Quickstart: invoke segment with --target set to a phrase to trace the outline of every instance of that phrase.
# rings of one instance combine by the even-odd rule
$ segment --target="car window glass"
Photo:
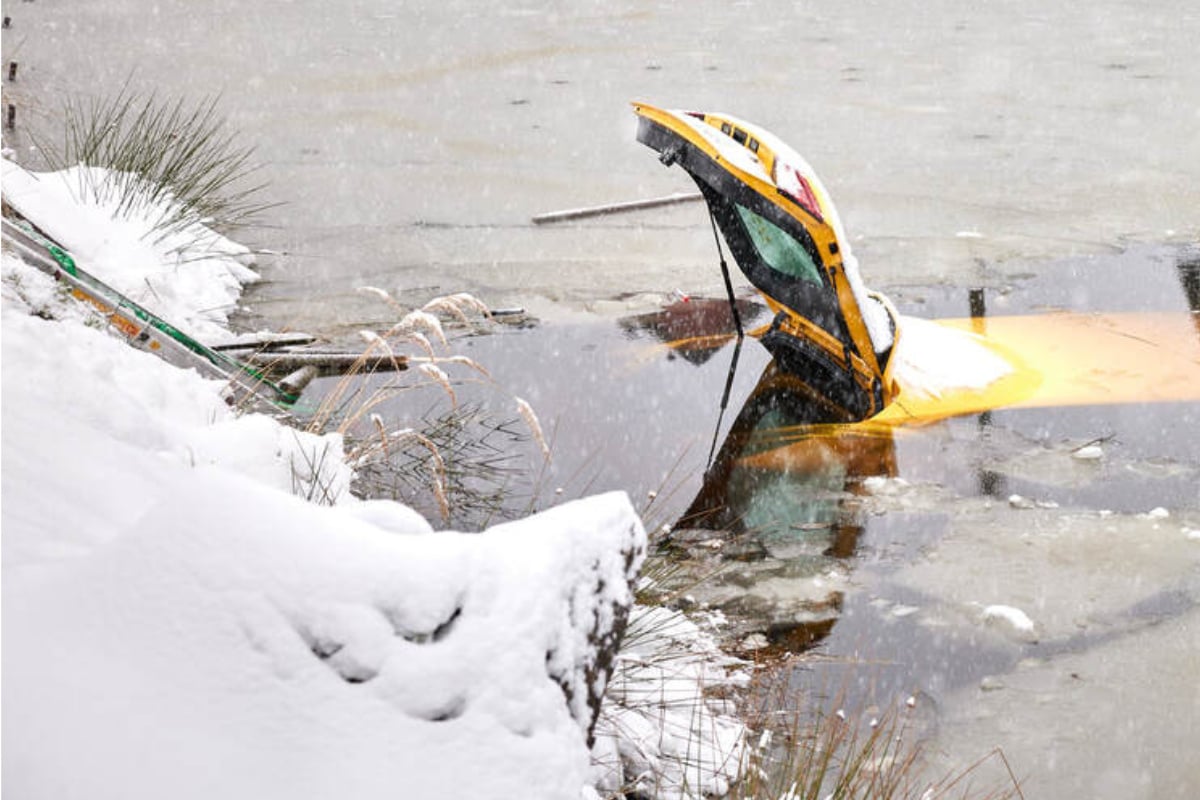
[[[797,278],[818,286],[822,285],[820,273],[810,254],[801,243],[770,221],[740,205],[734,205],[761,259],[774,271],[790,278]]]

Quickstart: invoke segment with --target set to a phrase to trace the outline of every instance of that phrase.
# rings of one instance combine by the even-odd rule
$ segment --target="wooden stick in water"
[[[679,193],[661,197],[559,211],[534,216],[531,221],[536,225],[548,224],[653,208],[700,200],[703,196],[698,192],[692,193]]]

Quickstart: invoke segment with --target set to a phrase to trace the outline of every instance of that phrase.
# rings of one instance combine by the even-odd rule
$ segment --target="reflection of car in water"
[[[753,321],[763,312],[762,305],[740,298],[733,307],[728,302],[712,298],[687,298],[655,311],[624,318],[619,321],[620,326],[630,334],[647,330],[657,339],[672,346],[669,357],[678,356],[694,364],[703,364],[725,345],[736,330],[733,308],[737,309],[737,321]],[[680,347],[678,343],[687,341],[687,347]]]
[[[770,362],[736,418],[704,477],[702,488],[675,527],[699,527],[735,533],[785,534],[790,530],[813,529],[819,525],[837,526],[837,515],[824,503],[810,504],[809,493],[796,490],[805,486],[841,493],[849,482],[872,476],[895,475],[894,445],[890,433],[854,435],[840,434],[830,425],[839,421],[840,411],[794,376]],[[833,544],[838,556],[848,556],[853,548]]]
[[[702,487],[675,527],[695,527],[727,531],[734,534],[785,535],[791,531],[838,525],[837,513],[825,502],[811,503],[811,498],[828,490],[840,494],[849,482],[865,477],[895,474],[894,448],[890,432],[876,435],[836,435],[840,411],[800,380],[771,361],[737,415],[723,443],[705,474]],[[854,547],[831,545],[838,556],[848,556]],[[806,487],[816,492],[797,491]]]
[[[839,422],[843,412],[771,360],[737,414],[703,476],[702,487],[672,527],[670,540],[686,550],[691,542],[719,539],[726,569],[709,579],[703,589],[692,588],[721,611],[734,631],[762,633],[767,639],[756,648],[795,652],[812,646],[827,636],[841,613],[842,591],[838,583],[820,580],[830,569],[842,573],[855,552],[864,523],[858,505],[848,501],[862,479],[896,473],[895,450],[891,432],[847,433]]]

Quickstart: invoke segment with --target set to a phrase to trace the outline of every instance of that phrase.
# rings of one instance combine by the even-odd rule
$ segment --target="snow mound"
[[[596,651],[588,637],[590,619],[628,598],[622,552],[636,546],[640,530],[624,496],[600,496],[480,535],[402,536],[248,482],[210,473],[200,479],[177,484],[109,546],[51,568],[10,570],[5,577],[6,629],[5,723],[16,735],[5,749],[5,788],[19,795],[113,797],[383,797],[576,796],[587,778],[586,722],[568,713],[563,687],[584,698]]]

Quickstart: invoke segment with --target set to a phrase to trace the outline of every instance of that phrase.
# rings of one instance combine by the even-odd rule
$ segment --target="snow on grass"
[[[201,378],[195,371],[176,369],[145,353],[137,351],[92,325],[86,315],[56,323],[34,316],[18,295],[32,293],[43,311],[74,314],[74,303],[58,294],[50,278],[6,253],[3,264],[4,457],[5,505],[20,509],[29,504],[32,521],[47,530],[28,539],[6,535],[5,556],[12,557],[14,548],[56,546],[53,515],[39,519],[38,504],[48,500],[39,483],[61,484],[72,505],[85,507],[92,498],[110,508],[141,507],[144,481],[152,485],[171,467],[217,466],[282,490],[291,490],[298,469],[321,451],[342,452],[340,435],[313,436],[257,415],[236,416],[219,395],[224,383]],[[331,494],[347,498],[351,473],[339,457],[328,459],[322,470],[308,478],[328,487]],[[106,525],[112,514],[96,512],[97,525],[80,525],[79,535]],[[29,482],[28,491],[10,491],[9,480]],[[43,450],[57,455],[44,470]]]
[[[78,167],[53,173],[30,173],[6,159],[1,163],[5,200],[25,216],[38,221],[48,235],[63,245],[88,272],[203,342],[212,344],[231,339],[226,324],[244,285],[258,278],[243,262],[250,262],[250,250],[197,223],[168,233],[154,230],[154,221],[169,212],[165,204],[125,211],[119,210],[120,198],[95,192],[90,187],[105,184],[105,178],[98,168]]]
[[[635,606],[628,631],[597,728],[595,783],[612,794],[620,789],[663,800],[697,800],[725,795],[745,769],[748,728],[735,715],[731,703],[706,695],[706,691],[722,687],[744,687],[749,679],[745,664],[722,653],[713,636],[680,612],[665,608]]]

